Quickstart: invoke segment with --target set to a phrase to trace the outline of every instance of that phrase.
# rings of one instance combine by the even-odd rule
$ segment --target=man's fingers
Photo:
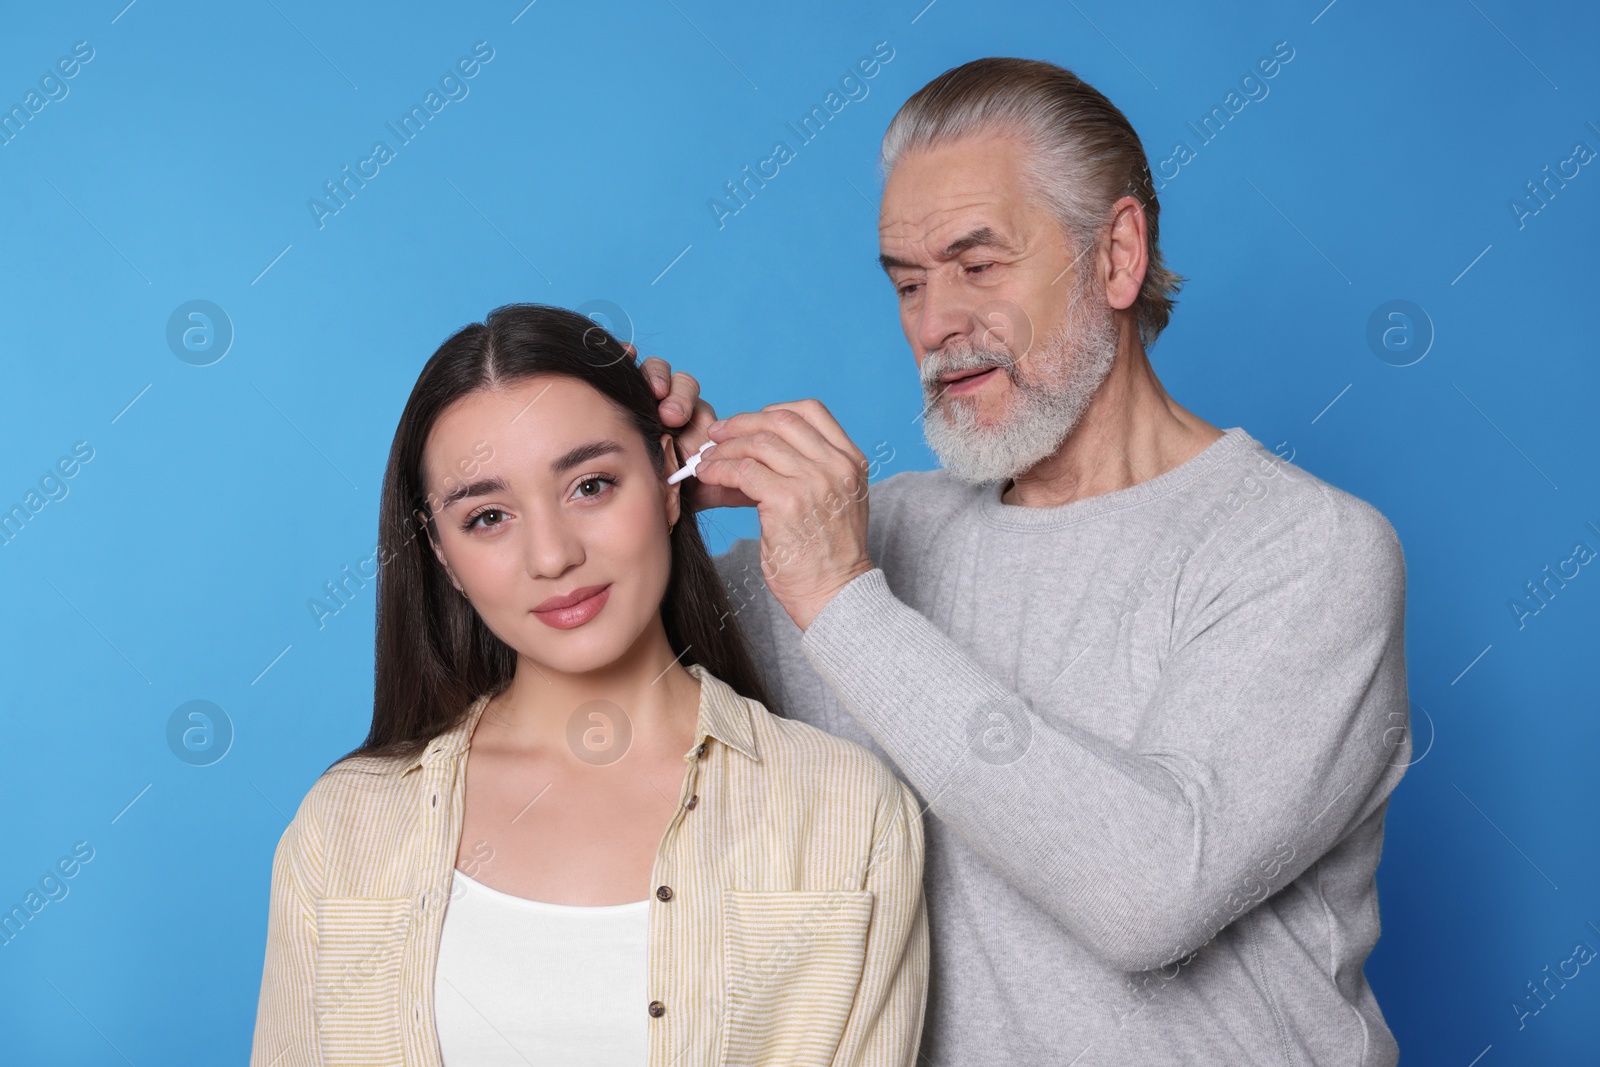
[[[758,411],[742,411],[723,420],[723,428],[716,432],[723,437],[750,437],[767,432],[781,439],[793,451],[814,462],[823,462],[842,453],[854,463],[865,459],[845,432],[822,406],[810,399],[793,403],[771,403]],[[817,405],[809,409],[804,405]]]
[[[666,426],[676,428],[686,424],[694,410],[692,396],[686,404],[681,394],[674,400],[674,393],[682,393],[682,387],[676,382],[679,376],[672,371],[670,364],[658,357],[651,357],[638,364],[658,402],[658,415]],[[631,358],[637,358],[637,349],[631,342],[623,342],[622,347]],[[693,384],[693,379],[686,374],[681,376]],[[699,386],[695,383],[692,393],[697,395]]]
[[[670,391],[672,374],[670,364],[658,357],[650,357],[643,361],[640,367],[658,400],[667,397]],[[624,348],[634,353],[633,345],[624,343]]]
[[[669,391],[661,402],[659,412],[663,422],[668,426],[679,427],[688,424],[695,413],[700,391],[698,381],[692,376],[684,372],[671,373]],[[662,395],[658,390],[658,397]]]
[[[785,410],[794,412],[800,416],[834,447],[853,457],[861,455],[851,439],[824,405],[816,399],[803,399],[796,401],[774,403],[762,408],[764,412]]]
[[[758,431],[753,434],[731,438],[717,444],[715,449],[704,454],[706,460],[714,458],[725,461],[737,461],[750,456],[782,476],[797,477],[815,468],[820,461],[798,451],[789,440],[771,431]]]
[[[705,400],[699,400],[696,405],[694,414],[686,424],[676,430],[674,435],[679,455],[685,459],[698,451],[700,447],[711,440],[706,428],[716,421],[716,413]],[[731,505],[709,504],[695,506],[743,506],[743,501]],[[663,422],[667,423],[667,414],[662,413]]]
[[[756,502],[737,489],[703,483],[697,477],[684,484],[694,486],[686,494],[685,498],[690,509],[697,512],[719,507],[755,507]]]
[[[697,468],[696,478],[708,486],[718,486],[741,493],[756,505],[770,496],[787,480],[757,459],[748,456],[738,459],[716,459],[717,448],[705,453]]]
[[[676,429],[687,426],[693,421],[701,424],[701,428],[715,419],[715,414],[699,397],[700,389],[698,381],[686,372],[673,372],[669,363],[658,357],[650,357],[639,365],[659,403],[658,415],[665,426]],[[702,419],[695,417],[702,414],[700,407],[711,417]]]

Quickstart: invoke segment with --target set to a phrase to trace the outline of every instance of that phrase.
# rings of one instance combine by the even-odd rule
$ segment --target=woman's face
[[[491,631],[521,655],[559,672],[580,673],[606,667],[622,658],[657,620],[670,571],[669,523],[679,518],[679,494],[653,468],[642,437],[623,412],[587,383],[566,376],[544,375],[462,397],[439,416],[425,445],[422,470],[427,498],[434,506],[437,556]]]

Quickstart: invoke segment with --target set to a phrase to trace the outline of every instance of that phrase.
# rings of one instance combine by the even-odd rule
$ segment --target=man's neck
[[[1126,328],[1114,365],[1078,424],[1056,452],[1007,484],[1000,498],[1004,504],[1031,507],[1052,507],[1126,488],[1154,478],[1182,464],[1223,435],[1223,431],[1191,413],[1170,398],[1158,380],[1135,333]]]

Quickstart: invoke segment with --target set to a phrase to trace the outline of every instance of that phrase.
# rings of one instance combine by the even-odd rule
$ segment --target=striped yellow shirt
[[[689,752],[677,810],[657,849],[649,901],[648,1000],[637,1008],[649,1018],[651,1067],[715,1065],[912,1065],[916,1059],[926,994],[928,935],[922,890],[923,828],[914,794],[866,749],[799,722],[776,716],[697,665],[688,667],[701,684],[695,744]],[[489,698],[482,697],[460,725],[438,736],[413,760],[356,757],[331,768],[311,787],[274,855],[265,963],[250,1067],[342,1067],[346,1065],[442,1067],[432,1011],[437,953],[461,832],[468,741]]]

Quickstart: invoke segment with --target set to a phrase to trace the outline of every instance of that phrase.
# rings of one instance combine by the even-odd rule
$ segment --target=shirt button
[[[656,898],[664,902],[671,900],[673,896],[673,890],[668,885],[661,885],[655,892]]]
[[[658,1000],[652,1000],[648,1006],[648,1014],[653,1018],[658,1018],[664,1015],[666,1010],[665,1005]]]
[[[685,809],[693,809],[697,806],[698,800],[698,795],[696,794],[691,796],[685,805]]]
[[[693,752],[696,759],[700,759],[704,754],[706,750],[706,744],[702,741]]]
[[[438,797],[437,791],[432,796],[431,800],[433,807],[437,807]]]

